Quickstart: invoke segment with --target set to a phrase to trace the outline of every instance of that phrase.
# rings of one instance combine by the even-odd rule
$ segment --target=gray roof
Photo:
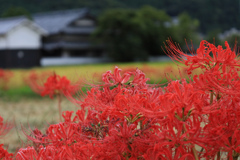
[[[0,20],[0,35],[4,35],[5,34],[9,31],[13,29],[19,25],[24,24],[26,24],[33,29],[38,31],[38,32],[42,34],[46,34],[46,31],[42,28],[39,26],[35,24],[27,18],[24,16],[18,16],[18,17],[2,18]]]
[[[80,18],[86,15],[87,12],[88,14],[88,9],[84,8],[82,9],[77,9],[60,11],[48,12],[36,14],[33,15],[33,21],[37,24],[43,28],[48,31],[49,34],[54,34],[62,31],[72,22],[78,18]]]
[[[27,18],[23,16],[19,17],[7,18],[1,18],[0,21],[0,34],[4,34],[8,32],[8,31],[12,29],[21,23],[27,20]]]

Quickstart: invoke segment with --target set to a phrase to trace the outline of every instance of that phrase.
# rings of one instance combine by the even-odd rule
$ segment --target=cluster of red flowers
[[[52,100],[54,96],[57,96],[58,100],[58,107],[60,119],[60,121],[62,121],[61,112],[62,112],[61,108],[61,104],[62,96],[65,95],[66,97],[66,95],[70,96],[74,94],[78,91],[78,83],[73,84],[72,85],[70,80],[69,80],[64,76],[62,77],[58,75],[54,74],[49,74],[48,72],[44,72],[40,74],[36,74],[35,72],[31,72],[27,78],[26,77],[25,81],[32,89],[34,91],[42,96],[46,96],[47,94]],[[46,80],[43,84],[44,79],[46,79]],[[46,78],[47,76],[47,80]]]
[[[12,127],[12,125],[8,123],[3,123],[3,119],[0,115],[0,140],[5,134],[6,136],[6,134]],[[3,148],[3,144],[0,143],[0,159],[4,159],[9,160],[7,159],[12,159],[13,154],[8,152],[8,151]]]
[[[54,73],[53,74],[49,72],[36,73],[35,71],[32,71],[25,79],[26,84],[30,86],[33,91],[41,95],[41,96],[45,96],[47,95],[51,98],[55,97],[53,96],[70,94],[72,95],[78,91],[77,83],[76,85],[70,83],[72,82],[69,80],[64,76],[56,75],[58,74]]]
[[[142,71],[137,69],[133,71],[127,71],[121,74],[121,69],[115,67],[114,72],[108,71],[102,76],[103,83],[99,85],[95,85],[88,91],[84,100],[68,98],[81,107],[73,116],[73,111],[66,111],[61,114],[66,121],[57,124],[53,124],[48,127],[45,133],[43,133],[37,129],[31,131],[23,130],[29,140],[33,141],[33,146],[29,146],[22,148],[16,153],[15,158],[21,160],[30,160],[39,159],[43,160],[52,159],[78,159],[87,160],[108,159],[119,160],[123,159],[130,160],[142,159],[149,160],[155,159],[170,160],[215,159],[219,160],[225,158],[232,160],[237,160],[240,154],[240,100],[239,96],[240,84],[239,70],[240,65],[238,57],[235,52],[230,49],[226,42],[226,50],[219,46],[217,47],[205,41],[202,41],[198,50],[191,56],[183,52],[177,47],[169,41],[169,43],[166,47],[168,53],[173,59],[185,64],[185,68],[191,79],[182,79],[175,81],[170,81],[166,87],[162,87],[155,84],[146,84],[149,80]],[[64,88],[71,91],[73,89],[68,87],[69,82],[54,75],[47,80],[43,94],[53,96],[58,88]],[[192,71],[196,69],[200,69],[204,72],[198,75],[191,75]],[[62,85],[56,85],[60,80]],[[64,89],[60,92],[66,92]]]
[[[61,77],[61,76],[55,74],[55,73],[51,76],[49,76],[47,80],[44,84],[43,88],[41,92],[41,96],[44,96],[49,95],[50,98],[53,98],[54,95],[59,95],[57,94],[64,95],[70,94],[71,95],[75,93],[78,89],[76,85],[72,85],[70,81],[65,76]]]

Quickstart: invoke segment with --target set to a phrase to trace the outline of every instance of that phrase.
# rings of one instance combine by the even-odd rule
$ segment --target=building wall
[[[41,38],[39,34],[26,25],[19,25],[8,32],[5,36],[1,36],[0,39],[0,49],[19,49],[17,48],[26,49],[39,49],[41,46]]]
[[[38,66],[40,65],[40,63],[41,54],[40,50],[28,49],[16,49],[8,50],[4,49],[6,50],[0,50],[0,68],[26,68]]]
[[[4,35],[0,37],[0,49],[5,49],[7,45],[6,36]]]

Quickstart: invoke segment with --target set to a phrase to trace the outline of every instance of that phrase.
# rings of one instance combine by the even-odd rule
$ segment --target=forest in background
[[[40,12],[59,10],[79,8],[86,7],[90,8],[93,13],[97,15],[107,9],[120,8],[132,9],[136,9],[141,7],[145,5],[149,5],[154,7],[158,9],[164,10],[167,14],[173,17],[178,15],[183,12],[185,12],[191,16],[191,17],[199,20],[200,24],[199,28],[201,33],[207,34],[210,32],[222,32],[229,29],[234,27],[237,28],[240,26],[240,18],[239,20],[240,12],[240,0],[210,0],[187,0],[183,1],[177,0],[139,0],[79,0],[60,0],[56,1],[42,0],[10,0],[6,1],[2,1],[0,7],[0,16],[5,17],[11,15],[9,13],[13,7],[19,7],[24,9],[31,14],[33,13]]]

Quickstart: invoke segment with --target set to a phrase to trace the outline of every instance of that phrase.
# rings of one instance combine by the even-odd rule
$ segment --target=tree
[[[226,40],[229,44],[231,48],[234,48],[235,45],[238,45],[236,46],[238,50],[239,48],[240,34],[238,33],[234,33],[232,34],[231,34],[226,37],[225,36],[224,43]]]
[[[108,54],[108,55],[116,61],[120,61],[125,62],[130,61],[134,61],[136,57],[137,57],[142,60],[146,59],[146,54],[142,47],[142,41],[139,35],[141,31],[137,17],[138,16],[136,11],[134,10],[118,9],[114,10],[109,10],[102,14],[99,19],[99,22],[97,30],[95,34],[98,37],[103,41],[106,46]]]
[[[11,7],[7,9],[2,13],[1,17],[11,17],[23,15],[30,19],[32,19],[31,16],[31,15],[25,8],[19,7]]]
[[[221,39],[220,39],[219,35],[222,31],[219,29],[215,29],[213,30],[208,32],[206,38],[205,36],[205,40],[216,45],[217,47],[219,45],[224,46],[224,41]]]
[[[97,30],[95,34],[96,37],[100,37],[101,41],[105,43],[107,48],[108,53],[110,57],[117,61],[122,61],[122,62],[139,60],[143,61],[147,60],[149,55],[159,55],[161,52],[161,45],[164,40],[166,40],[169,35],[168,29],[165,24],[170,21],[170,17],[163,11],[158,11],[152,7],[146,6],[139,10],[121,9],[109,10],[100,16]]]
[[[139,20],[142,25],[141,40],[142,38],[144,48],[148,54],[154,56],[163,54],[162,49],[163,42],[170,36],[171,36],[171,28],[167,27],[169,26],[167,25],[171,23],[171,18],[162,10],[158,10],[152,7],[148,6],[144,6],[138,11],[139,15]]]
[[[198,34],[197,36],[197,32],[199,25],[199,21],[196,19],[192,19],[188,14],[184,12],[179,15],[178,16],[175,23],[172,23],[172,39],[178,43],[184,50],[184,48],[186,45],[185,40],[195,42],[193,43],[198,44],[200,39],[199,38]]]

